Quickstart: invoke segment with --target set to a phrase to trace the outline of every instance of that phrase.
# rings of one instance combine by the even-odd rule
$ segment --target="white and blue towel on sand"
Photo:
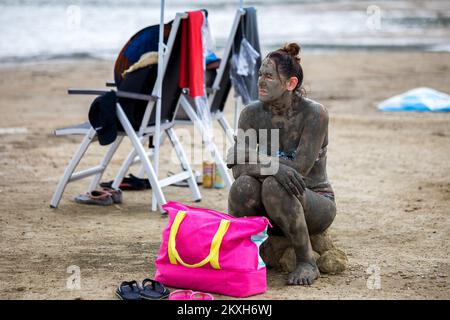
[[[430,112],[450,112],[450,95],[426,87],[422,87],[411,90],[399,95],[390,98],[382,102],[378,106],[379,111],[407,111]]]

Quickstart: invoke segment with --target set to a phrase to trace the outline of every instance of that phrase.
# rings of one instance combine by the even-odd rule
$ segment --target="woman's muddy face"
[[[272,102],[280,99],[287,90],[286,86],[282,78],[277,72],[275,63],[271,60],[267,58],[262,62],[259,72],[258,84],[259,96],[259,100],[263,102]]]

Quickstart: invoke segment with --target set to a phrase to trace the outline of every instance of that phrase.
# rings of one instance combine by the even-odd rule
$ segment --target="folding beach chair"
[[[54,130],[56,135],[80,134],[84,135],[84,139],[66,169],[56,188],[50,206],[56,208],[59,203],[66,186],[70,182],[91,176],[94,176],[89,186],[88,191],[94,190],[98,185],[104,172],[123,139],[126,135],[130,139],[133,147],[132,154],[138,157],[144,168],[159,207],[167,202],[161,188],[176,182],[187,180],[194,200],[199,201],[201,197],[195,178],[184,151],[173,129],[181,92],[178,86],[178,73],[179,75],[181,33],[180,22],[188,17],[185,13],[177,13],[175,18],[171,25],[166,44],[162,76],[161,109],[161,132],[165,133],[174,147],[182,168],[181,172],[167,178],[159,180],[142,142],[155,134],[156,87],[148,88],[152,95],[141,92],[133,92],[127,91],[127,79],[120,84],[116,78],[118,103],[116,105],[116,112],[118,120],[123,129],[109,148],[99,165],[92,168],[73,173],[86,151],[96,136],[96,132],[89,123],[78,125],[72,127]],[[101,95],[109,90],[84,89],[69,89],[69,94],[86,94]],[[156,67],[150,68],[147,75],[141,74],[144,80],[143,87],[150,82],[155,80]],[[136,44],[132,40],[139,36],[146,37],[148,33],[143,33],[144,29],[133,37],[125,47],[129,47]],[[120,68],[124,60],[117,59],[115,68]],[[131,105],[134,112],[130,113],[129,107]],[[117,184],[113,184],[113,188],[117,188]],[[165,30],[170,26],[166,23]]]
[[[221,60],[218,70],[206,70],[205,79],[205,84],[208,97],[211,115],[211,119],[218,122],[232,145],[234,142],[234,130],[228,123],[224,115],[224,107],[231,89],[232,84],[230,78],[230,65],[233,53],[239,51],[241,41],[245,36],[254,46],[260,55],[259,37],[256,22],[256,9],[252,8],[237,9],[230,32]],[[194,101],[183,91],[180,100],[181,108],[178,109],[175,120],[175,124],[194,125],[199,130],[202,136],[206,130],[204,125],[198,116]],[[216,144],[211,141],[205,141],[207,149],[211,154],[228,189],[232,184],[232,178],[220,152]],[[127,158],[120,169],[112,185],[116,189],[128,171],[130,166],[141,161],[133,151]],[[257,93],[256,83],[248,84],[253,96]],[[236,107],[235,114],[235,122],[238,120],[240,110]],[[144,173],[144,167],[141,168],[137,176],[142,177]],[[114,86],[114,82],[107,82],[106,86]],[[258,69],[261,62],[260,57],[258,63]]]

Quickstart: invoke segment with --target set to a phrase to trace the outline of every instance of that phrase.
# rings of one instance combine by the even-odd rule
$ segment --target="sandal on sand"
[[[191,300],[191,296],[194,292],[191,290],[177,290],[170,293],[169,298],[169,300]]]
[[[192,291],[193,290],[177,290],[172,292],[169,296],[169,300],[215,300],[213,295],[212,295],[208,293]]]
[[[193,292],[190,297],[190,300],[215,300],[213,295],[209,294],[210,293],[200,292]]]
[[[102,190],[94,190],[85,194],[81,194],[75,197],[75,199],[74,199],[76,203],[84,204],[97,205],[101,205],[103,206],[110,205],[114,202],[110,193]]]
[[[140,294],[141,292],[141,288],[140,288],[135,280],[128,282],[126,281],[122,282],[120,286],[116,289],[115,293],[118,297],[119,299],[124,300],[141,300]]]
[[[105,191],[111,194],[112,199],[114,203],[119,204],[123,202],[123,197],[122,192],[120,189],[114,190],[116,189],[106,188],[102,188],[102,191]]]
[[[152,279],[147,278],[143,280],[142,285],[142,289],[140,293],[140,297],[143,299],[148,300],[159,300],[167,298],[169,296],[170,292],[164,285],[159,282]]]
[[[151,186],[148,180],[149,179],[139,178],[137,177],[132,174],[129,174],[129,177],[124,177],[119,187],[120,189],[124,191],[139,190],[151,189]],[[104,182],[100,183],[100,186],[106,188],[111,188],[112,184],[113,184],[113,180],[112,180],[108,182]]]

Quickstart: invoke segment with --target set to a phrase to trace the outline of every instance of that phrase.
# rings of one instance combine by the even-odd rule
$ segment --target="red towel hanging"
[[[179,86],[182,88],[189,88],[189,94],[191,97],[204,96],[204,91],[203,48],[202,41],[202,34],[201,30],[203,23],[203,13],[200,11],[188,12],[188,18],[182,20],[181,58],[180,61]]]

